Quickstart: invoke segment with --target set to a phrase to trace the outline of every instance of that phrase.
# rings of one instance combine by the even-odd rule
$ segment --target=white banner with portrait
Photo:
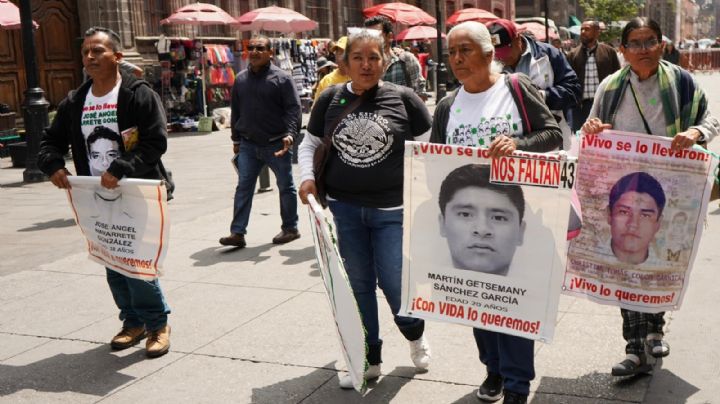
[[[355,389],[362,394],[366,391],[367,385],[364,375],[368,365],[366,357],[367,349],[365,342],[365,332],[357,303],[350,285],[337,245],[332,223],[325,215],[323,209],[316,201],[313,196],[309,194],[309,212],[316,256],[336,327],[344,358]]]
[[[66,192],[75,218],[87,242],[89,258],[110,269],[129,277],[146,280],[153,280],[162,274],[162,266],[168,247],[169,221],[167,216],[166,189],[162,181],[139,179],[124,179],[118,182],[118,187],[112,190],[100,186],[100,176],[68,176],[72,188]]]
[[[599,303],[637,311],[652,313],[679,309],[686,289],[692,264],[697,253],[717,161],[701,149],[671,150],[671,138],[615,131],[605,131],[599,134],[584,136],[580,149],[576,190],[582,207],[583,227],[579,236],[569,244],[567,269],[563,285],[564,293],[576,296],[582,296]]]
[[[571,190],[574,179],[575,161],[557,155],[516,152],[513,156],[496,159],[488,158],[488,149],[413,142],[406,142],[405,161],[402,306],[400,312],[404,315],[460,324],[547,342],[552,341],[564,267]]]

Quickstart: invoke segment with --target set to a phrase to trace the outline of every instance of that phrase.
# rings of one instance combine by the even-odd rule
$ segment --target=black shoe
[[[644,356],[640,356],[639,364],[628,355],[623,361],[613,366],[611,372],[612,376],[633,376],[637,374],[644,373],[651,373],[653,369],[651,365],[647,364],[646,360]],[[633,355],[631,356],[634,358],[637,356]]]
[[[300,238],[300,234],[297,229],[291,229],[287,230],[283,229],[280,233],[273,237],[272,242],[274,244],[284,244]]]
[[[505,398],[503,402],[503,404],[526,404],[528,395],[524,395],[510,391],[505,390]]]
[[[242,234],[233,233],[229,236],[220,238],[219,241],[220,244],[226,246],[232,246],[242,248],[246,246],[245,236]]]
[[[649,339],[651,340],[646,340],[646,344],[648,348],[647,352],[649,351],[650,355],[656,358],[660,358],[668,356],[670,352],[670,348],[668,343],[661,339]]]
[[[489,372],[486,378],[479,388],[476,394],[477,398],[484,401],[490,402],[494,402],[500,400],[503,396],[503,378],[500,374]]]

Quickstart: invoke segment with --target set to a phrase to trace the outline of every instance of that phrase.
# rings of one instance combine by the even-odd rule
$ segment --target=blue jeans
[[[394,316],[394,321],[406,339],[412,341],[421,337],[424,330],[424,320],[396,315],[401,306],[403,210],[384,210],[373,208],[367,208],[339,201],[329,201],[329,207],[334,217],[337,231],[339,249],[367,333],[366,342],[371,347],[380,345],[378,311],[376,292],[377,285],[382,290]]]
[[[116,304],[120,311],[119,319],[123,322],[123,327],[132,328],[144,326],[147,331],[155,331],[164,327],[167,323],[167,316],[171,311],[166,303],[158,279],[148,281],[127,277],[106,267],[107,281]]]
[[[534,341],[525,338],[474,328],[473,332],[479,352],[481,362],[486,365],[487,371],[499,374],[504,377],[504,389],[523,395],[529,395],[530,381],[535,378],[534,363]]]
[[[265,164],[273,171],[280,194],[280,210],[282,222],[281,228],[285,230],[297,229],[298,220],[297,207],[297,192],[292,175],[291,156],[291,149],[281,157],[274,157],[273,153],[282,149],[282,142],[276,142],[266,146],[260,146],[243,138],[240,143],[237,164],[239,177],[234,200],[234,215],[230,232],[238,234],[246,234],[256,183],[260,172]]]

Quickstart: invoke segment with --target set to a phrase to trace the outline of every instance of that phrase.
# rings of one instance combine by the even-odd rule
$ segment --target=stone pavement
[[[170,402],[297,403],[479,403],[474,394],[484,375],[469,327],[429,322],[426,331],[433,350],[433,361],[428,373],[415,374],[407,344],[395,327],[386,304],[381,302],[381,330],[385,341],[383,375],[364,397],[338,388],[336,370],[344,365],[314,254],[306,210],[300,206],[301,239],[280,247],[269,242],[280,226],[277,192],[256,194],[246,249],[236,250],[219,246],[217,239],[228,232],[236,178],[230,165],[231,147],[227,130],[206,135],[172,135],[165,160],[177,183],[176,199],[169,204],[171,222],[170,246],[162,285],[171,308],[172,352],[158,359],[146,360],[142,346],[114,353],[107,342],[121,326],[100,266],[87,260],[79,230],[75,226],[64,194],[47,183],[22,185],[22,170],[9,168],[9,159],[0,159],[0,403]],[[673,353],[656,367],[654,375],[621,380],[610,376],[610,367],[624,356],[619,310],[562,295],[554,343],[536,343],[537,377],[532,384],[531,403],[601,403],[720,403],[720,351],[716,346],[720,328],[720,316],[713,307],[720,304],[715,287],[720,223],[720,210],[714,202],[709,210],[706,230],[682,310],[667,314],[667,338]],[[720,115],[717,74],[698,76],[712,99],[711,109]]]

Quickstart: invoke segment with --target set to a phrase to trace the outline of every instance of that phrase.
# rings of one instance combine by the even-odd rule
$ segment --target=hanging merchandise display
[[[233,69],[234,60],[234,56],[229,46],[225,45],[214,45],[204,44],[205,51],[206,73],[206,94],[208,106],[208,110],[229,105],[231,98],[231,89],[235,79],[235,73]]]
[[[159,80],[155,85],[155,89],[161,96],[171,131],[196,131],[201,117],[205,114],[206,98],[209,111],[215,108],[230,105],[230,89],[234,81],[235,73],[232,67],[233,57],[230,47],[226,45],[203,44],[198,40],[171,38],[162,38],[157,45],[160,64]],[[203,93],[203,70],[205,71],[205,80],[207,91]],[[207,58],[204,69],[201,62]],[[205,49],[205,58],[200,55]]]

